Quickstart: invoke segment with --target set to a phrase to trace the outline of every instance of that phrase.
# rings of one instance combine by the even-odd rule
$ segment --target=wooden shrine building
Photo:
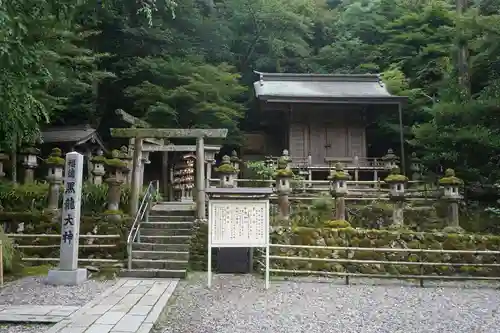
[[[384,110],[399,113],[400,127],[402,127],[402,105],[406,101],[406,97],[394,96],[389,93],[378,75],[337,75],[264,73],[256,72],[260,79],[254,83],[255,93],[263,113],[269,114],[268,118],[274,118],[276,124],[286,124],[266,134],[272,136],[266,141],[275,142],[289,150],[293,168],[306,168],[312,173],[324,173],[331,167],[332,163],[343,162],[347,168],[370,169],[374,170],[382,166],[374,159],[382,156],[368,156],[366,128],[370,114]],[[400,153],[404,157],[404,147],[401,139]],[[274,155],[279,152],[265,152]]]

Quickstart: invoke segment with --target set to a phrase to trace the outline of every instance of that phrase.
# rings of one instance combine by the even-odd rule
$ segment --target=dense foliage
[[[48,123],[69,125],[88,123],[106,130],[116,122],[113,111],[119,108],[159,126],[178,127],[228,127],[231,133],[228,143],[239,144],[242,131],[260,126],[262,119],[253,102],[251,84],[254,70],[275,72],[360,73],[383,73],[384,80],[393,93],[410,96],[404,115],[405,135],[410,151],[417,150],[430,170],[452,167],[469,183],[486,184],[499,180],[500,146],[499,88],[500,60],[500,5],[496,1],[477,0],[460,14],[452,0],[236,0],[135,1],[0,0],[0,143],[4,149],[14,149],[24,141],[33,140],[40,127]],[[381,115],[377,120],[381,140],[397,140],[397,119]]]

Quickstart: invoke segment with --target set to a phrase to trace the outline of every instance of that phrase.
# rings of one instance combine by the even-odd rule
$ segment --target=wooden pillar
[[[133,162],[132,169],[130,201],[129,213],[133,218],[137,214],[139,203],[139,199],[140,189],[139,184],[142,153],[142,147],[143,139],[137,137],[134,142]]]
[[[88,180],[92,180],[92,171],[93,167],[92,158],[92,152],[90,148],[91,147],[86,146],[85,153],[85,160],[87,168],[87,174],[86,179]]]
[[[205,219],[205,169],[205,160],[204,145],[204,141],[203,137],[198,137],[196,141],[196,175],[195,179],[197,192],[196,201],[197,217],[200,219]]]
[[[168,164],[168,151],[164,151],[163,153],[162,151],[162,165],[161,167],[162,191],[168,202],[172,199],[169,197],[169,190],[170,174]]]

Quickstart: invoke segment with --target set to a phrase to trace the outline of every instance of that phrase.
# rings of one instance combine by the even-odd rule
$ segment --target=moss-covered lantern
[[[396,154],[395,156],[393,149],[388,149],[387,154],[382,157],[382,160],[384,164],[384,168],[387,170],[391,170],[398,165],[399,158]]]
[[[48,168],[48,172],[47,179],[50,181],[58,181],[63,179],[63,169],[65,164],[65,160],[62,156],[62,151],[58,148],[53,148],[49,156],[45,161]]]
[[[290,182],[294,175],[292,171],[289,167],[289,160],[288,156],[284,155],[278,159],[278,163],[277,168],[275,175],[276,181],[276,191],[280,194],[286,194],[290,193],[291,189]]]
[[[241,160],[238,156],[236,151],[234,149],[231,154],[230,161],[232,165],[235,169],[239,171],[240,170],[240,166]]]
[[[457,200],[461,198],[459,191],[460,186],[463,184],[463,181],[459,178],[455,176],[455,171],[452,169],[447,169],[445,172],[445,176],[439,180],[439,184],[444,187],[444,192],[443,199]]]
[[[38,165],[38,157],[40,154],[40,150],[34,147],[27,147],[22,150],[23,160],[23,166],[28,169],[35,169]]]
[[[405,186],[408,181],[408,179],[405,175],[401,174],[400,168],[396,166],[391,169],[391,173],[383,180],[390,185],[390,195],[391,199],[403,199],[405,195]]]
[[[108,174],[108,178],[118,182],[122,182],[125,181],[125,177],[129,170],[129,167],[126,162],[119,157],[124,157],[119,150],[113,150],[111,153],[111,158],[104,160],[105,171],[106,170]]]
[[[91,163],[92,161],[92,167],[93,183],[98,185],[102,184],[102,178],[105,174],[105,165],[106,159],[101,149],[99,149],[96,155],[92,157]]]
[[[6,154],[2,152],[0,152],[0,178],[6,177],[5,176],[4,167],[5,161],[6,163],[9,159],[9,155]]]
[[[219,173],[220,179],[220,183],[221,187],[235,187],[236,183],[235,181],[238,170],[233,166],[231,162],[231,158],[227,155],[225,155],[222,159],[221,164],[214,170]]]
[[[332,169],[328,178],[330,187],[330,193],[336,197],[340,196],[344,196],[348,193],[347,180],[351,179],[350,175],[345,171],[341,163],[336,163],[334,171]]]

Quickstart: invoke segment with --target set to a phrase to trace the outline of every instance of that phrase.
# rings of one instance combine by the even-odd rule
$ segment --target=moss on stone
[[[236,168],[229,164],[223,164],[216,168],[215,167],[215,171],[220,173],[229,174],[233,174],[238,172]]]
[[[459,178],[455,176],[455,172],[453,169],[449,168],[445,171],[445,176],[440,179],[439,182],[440,185],[459,185],[463,184],[463,181]]]
[[[399,167],[393,167],[390,174],[383,180],[387,183],[404,183],[408,181],[408,178],[404,175],[401,174],[400,169]]]
[[[324,223],[324,226],[328,228],[350,228],[351,226],[351,225],[348,221],[342,220],[332,220]]]
[[[281,244],[377,248],[423,249],[452,250],[477,249],[500,250],[500,236],[493,235],[455,234],[447,234],[443,232],[414,232],[407,230],[379,230],[344,228],[337,228],[336,221],[332,221],[335,228],[329,227],[315,228],[308,227],[276,228],[270,234],[271,244]],[[500,274],[500,267],[474,267],[475,264],[494,262],[496,256],[435,253],[386,252],[337,250],[294,248],[284,248],[272,247],[271,255],[299,257],[328,258],[413,262],[421,261],[451,263],[466,262],[472,265],[464,268],[445,266],[424,266],[424,273],[429,275],[458,274],[493,276]],[[303,269],[334,272],[335,271],[364,272],[370,274],[420,274],[420,265],[403,265],[352,263],[305,262],[294,260],[272,260],[272,268],[291,269]],[[191,267],[206,269],[207,227],[205,223],[196,232],[191,242]]]
[[[111,169],[125,169],[127,168],[127,164],[122,160],[117,158],[113,158],[109,159],[105,159],[105,166]]]
[[[65,164],[65,159],[62,158],[62,153],[61,149],[57,148],[53,148],[50,155],[49,156],[45,161],[45,162],[48,166],[57,167],[55,166],[63,167]]]
[[[292,178],[294,175],[293,171],[289,169],[277,169],[275,173],[275,177],[278,178],[283,178],[288,177]]]
[[[123,211],[119,210],[105,210],[103,213],[103,215],[122,215],[124,214]]]
[[[96,155],[98,156],[94,156],[91,160],[92,163],[96,164],[98,163],[105,164],[106,161],[106,157],[102,155]]]
[[[351,179],[350,175],[346,172],[345,172],[343,167],[341,163],[336,163],[335,168],[335,170],[331,170],[330,174],[328,177],[329,180],[347,180]]]

